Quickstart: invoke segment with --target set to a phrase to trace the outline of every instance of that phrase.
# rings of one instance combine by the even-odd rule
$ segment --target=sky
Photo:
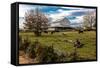
[[[37,5],[30,5],[20,4],[19,7],[19,19],[23,18],[25,16],[25,12],[29,11],[30,10],[36,10],[34,9],[39,8],[39,10],[47,15],[50,20],[50,22],[54,22],[55,21],[63,18],[67,18],[71,23],[69,24],[74,25],[75,25],[79,24],[83,22],[83,17],[87,14],[89,13],[87,12],[96,12],[96,10],[95,9],[85,8],[74,7],[70,7],[64,6],[65,7],[61,6],[45,6],[41,5],[43,6]],[[21,27],[23,26],[23,22],[22,24],[23,21],[19,20],[21,21],[19,22]]]

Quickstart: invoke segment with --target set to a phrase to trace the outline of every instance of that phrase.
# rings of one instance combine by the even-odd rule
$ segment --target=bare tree
[[[36,36],[41,36],[41,32],[46,30],[48,27],[48,19],[45,14],[38,10],[40,9],[36,8],[35,10],[31,10],[25,13],[25,18],[24,29],[31,31],[33,31]]]
[[[88,14],[84,16],[84,23],[83,21],[84,27],[91,29],[95,26],[93,25],[96,24],[96,18],[95,14],[88,12]]]

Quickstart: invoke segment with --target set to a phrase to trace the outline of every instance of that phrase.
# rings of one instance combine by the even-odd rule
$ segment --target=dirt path
[[[27,55],[26,56],[24,52],[20,51],[19,58],[19,64],[25,64],[34,63],[33,60],[34,59],[29,58]]]

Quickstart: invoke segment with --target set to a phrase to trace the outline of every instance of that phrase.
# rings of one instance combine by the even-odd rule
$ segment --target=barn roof
[[[57,20],[49,24],[51,25],[48,27],[70,27],[70,22],[67,18],[63,18],[58,20]]]

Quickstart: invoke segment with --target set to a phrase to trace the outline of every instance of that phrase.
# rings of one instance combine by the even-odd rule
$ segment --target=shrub
[[[41,63],[46,63],[53,62],[51,63],[56,62],[61,62],[66,61],[66,55],[62,53],[60,56],[56,51],[55,53],[53,45],[51,46],[43,46],[45,47],[41,46],[37,46],[36,49],[36,61],[40,62]]]
[[[26,52],[27,49],[30,44],[30,42],[28,38],[27,37],[23,39],[22,38],[20,35],[19,40],[19,50],[23,50],[22,51]]]
[[[33,58],[35,58],[37,56],[37,52],[40,54],[42,50],[40,49],[42,49],[39,42],[38,41],[37,39],[36,41],[29,46],[27,50],[28,57]]]
[[[20,45],[20,50],[23,50],[25,52],[29,58],[34,59],[35,60],[35,62],[38,62],[38,63],[49,63],[49,62],[63,62],[66,61],[66,55],[64,53],[62,53],[59,55],[57,52],[55,52],[53,45],[50,46],[44,46],[37,40],[34,43],[31,43],[28,38],[26,38],[22,41],[21,36],[19,41],[20,41],[20,43],[22,43],[22,45]],[[20,40],[21,40],[21,41]]]
[[[62,54],[58,56],[59,60],[59,62],[64,62],[68,61],[68,56],[66,52],[66,54],[64,53],[60,53]]]
[[[75,47],[74,50],[70,55],[71,61],[77,61],[79,58],[77,50],[77,47]]]
[[[19,49],[21,50],[22,49],[21,44],[22,46],[22,38],[23,37],[19,36]]]
[[[36,57],[34,49],[35,49],[35,47],[33,43],[32,45],[31,45],[27,48],[26,53],[28,56],[28,57],[33,58],[35,58]]]
[[[42,49],[44,50],[41,56],[42,56],[41,60],[42,58],[41,62],[43,63],[50,62],[56,62],[58,58],[57,52],[56,54],[54,51],[53,46],[47,46]]]

